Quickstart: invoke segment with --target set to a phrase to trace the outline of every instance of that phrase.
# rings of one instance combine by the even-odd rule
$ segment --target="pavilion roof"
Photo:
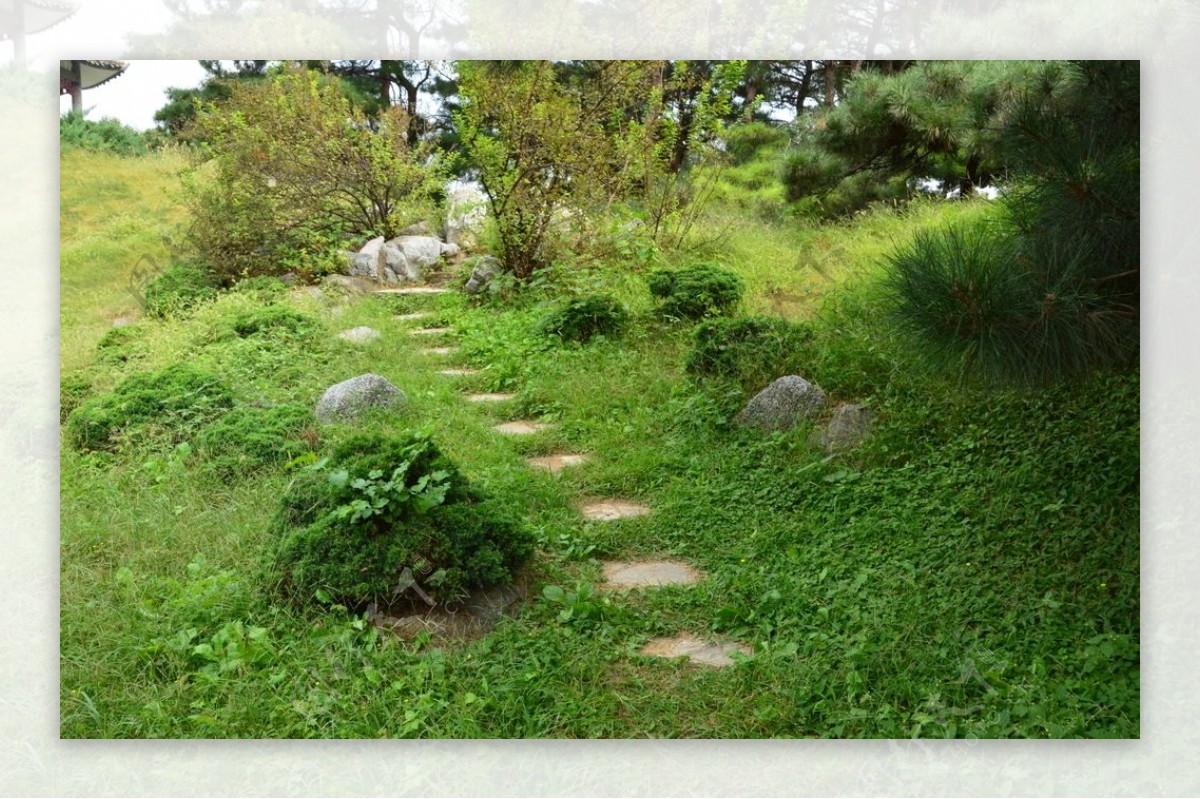
[[[80,4],[75,0],[0,0],[0,40],[12,38],[16,28],[14,16],[18,2],[23,6],[23,34],[32,34],[45,30],[68,18],[78,10]]]
[[[90,89],[101,85],[115,78],[125,71],[128,65],[126,61],[104,60],[79,60],[75,61],[60,61],[60,71],[64,77],[70,77],[72,73],[72,64],[78,64],[81,78],[80,84],[82,89]]]

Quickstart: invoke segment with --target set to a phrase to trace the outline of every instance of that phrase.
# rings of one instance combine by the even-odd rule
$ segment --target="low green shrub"
[[[199,304],[216,297],[217,291],[217,282],[205,268],[189,263],[177,263],[168,268],[146,286],[144,297],[146,314],[160,318],[185,314]]]
[[[491,586],[508,580],[531,552],[531,536],[514,520],[481,495],[426,435],[412,432],[400,438],[368,433],[345,440],[330,457],[306,471],[287,491],[272,525],[274,539],[272,571],[283,594],[298,602],[335,600],[352,607],[425,597],[443,605],[473,588]]]
[[[285,297],[288,291],[288,285],[278,277],[266,275],[259,275],[240,279],[231,287],[233,291],[250,294],[259,300],[268,303],[277,301]]]
[[[285,306],[269,305],[241,312],[232,319],[232,330],[240,337],[245,338],[256,334],[277,333],[299,335],[312,331],[318,322],[312,317]]]
[[[649,290],[653,296],[660,298],[659,312],[665,317],[680,319],[698,319],[703,317],[729,314],[740,300],[744,290],[743,280],[736,274],[711,264],[697,264],[677,270],[655,270],[648,276]]]
[[[620,333],[627,323],[629,316],[627,309],[618,301],[608,296],[596,295],[573,299],[552,310],[541,322],[539,328],[543,334],[557,336],[566,341],[586,342],[598,335],[612,336]]]
[[[96,345],[97,359],[102,363],[115,365],[125,363],[138,357],[144,353],[145,349],[141,341],[142,331],[138,326],[115,327],[104,334]]]
[[[133,428],[152,424],[169,432],[179,441],[187,432],[202,426],[224,413],[233,405],[233,394],[217,377],[186,364],[177,364],[158,371],[135,374],[124,380],[110,393],[82,402],[67,419],[67,435],[73,446],[81,450],[114,449],[120,436]]]
[[[730,126],[724,133],[724,141],[726,149],[732,157],[736,165],[746,164],[762,152],[774,151],[787,145],[790,138],[788,130],[777,125],[757,121]]]
[[[686,370],[692,375],[735,379],[748,388],[762,385],[781,375],[796,373],[801,370],[813,334],[810,328],[775,318],[757,316],[748,318],[708,320],[697,326],[693,335],[693,347],[686,360]]]
[[[214,424],[203,431],[197,440],[198,452],[208,467],[226,476],[241,475],[268,466],[291,460],[312,451],[320,439],[311,409],[293,405],[280,405],[267,408],[244,406],[233,409]]]
[[[148,152],[146,142],[141,133],[113,118],[106,117],[98,121],[87,120],[82,113],[69,112],[60,116],[60,146],[63,151],[76,148],[108,152],[130,156],[143,155]]]
[[[81,404],[92,395],[94,388],[92,381],[82,373],[74,373],[60,377],[60,423],[65,422],[72,412]]]

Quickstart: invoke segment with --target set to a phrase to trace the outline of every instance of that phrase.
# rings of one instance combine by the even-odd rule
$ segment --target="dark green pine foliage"
[[[1133,362],[1138,350],[1139,278],[1139,64],[1135,62],[1058,62],[1046,64],[1024,92],[997,114],[1001,146],[1013,169],[1012,184],[1001,201],[999,218],[973,227],[920,236],[890,257],[890,273],[900,318],[937,359],[954,362],[963,372],[987,379],[1044,383],[1093,369]]]

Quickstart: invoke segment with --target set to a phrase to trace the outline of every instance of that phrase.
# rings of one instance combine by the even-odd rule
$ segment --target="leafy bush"
[[[782,375],[796,373],[803,364],[812,332],[809,328],[792,324],[780,319],[760,316],[740,319],[719,319],[706,321],[697,326],[693,335],[693,347],[687,358],[686,370],[693,375],[731,378],[739,381],[746,387],[757,386]]]
[[[144,296],[146,312],[152,316],[162,318],[170,316],[185,314],[199,304],[215,297],[217,293],[216,281],[210,273],[202,267],[188,263],[179,263],[171,266],[147,285]]]
[[[125,363],[141,355],[144,351],[141,341],[141,329],[136,326],[125,326],[111,329],[102,336],[96,347],[98,361],[108,364],[120,364]]]
[[[233,404],[232,392],[216,377],[186,364],[177,364],[159,371],[136,374],[124,380],[110,393],[88,400],[77,407],[67,420],[68,438],[77,449],[88,450],[114,449],[120,435],[135,427],[152,424],[171,432],[177,440],[187,431],[201,426],[227,411]]]
[[[488,586],[507,581],[532,550],[528,533],[469,485],[466,479],[425,434],[412,433],[399,438],[375,434],[358,435],[343,442],[328,459],[310,469],[288,489],[271,527],[276,538],[273,568],[284,592],[295,600],[332,599],[354,606],[414,598],[409,589],[438,603],[453,599],[471,588]]]
[[[94,387],[90,379],[81,373],[74,373],[60,377],[60,423],[65,422],[71,413],[92,394]]]
[[[295,335],[306,333],[315,328],[317,321],[312,317],[285,306],[270,305],[238,313],[233,319],[232,324],[233,331],[241,338],[263,333],[281,333]]]
[[[443,170],[428,145],[408,146],[409,118],[397,106],[370,122],[351,104],[338,80],[310,71],[288,69],[262,81],[231,83],[229,99],[204,105],[196,120],[196,132],[204,139],[215,169],[211,180],[191,179],[187,187],[192,220],[187,241],[227,284],[243,277],[293,272],[310,277],[336,268],[337,253],[347,237],[395,236],[405,225],[428,216],[442,183]]]
[[[268,408],[244,406],[233,409],[201,434],[197,441],[199,452],[210,468],[227,475],[239,475],[266,466],[283,462],[312,451],[319,438],[311,409],[293,405],[281,405]]]
[[[620,332],[628,322],[628,311],[620,302],[611,297],[598,295],[573,299],[555,309],[542,320],[540,327],[542,334],[558,336],[565,341],[587,342],[596,335],[614,335]]]
[[[263,302],[275,302],[286,296],[288,291],[288,286],[283,280],[274,276],[261,275],[238,280],[232,287],[233,291],[250,294]]]
[[[711,264],[697,264],[678,270],[654,270],[648,277],[650,293],[661,299],[659,310],[663,316],[680,319],[698,319],[706,316],[723,315],[730,313],[741,298],[743,291],[743,282],[738,275]]]
[[[81,113],[69,112],[60,117],[60,146],[63,151],[76,148],[110,152],[122,155],[143,155],[149,150],[141,133],[112,118],[104,118],[98,121],[87,120]]]

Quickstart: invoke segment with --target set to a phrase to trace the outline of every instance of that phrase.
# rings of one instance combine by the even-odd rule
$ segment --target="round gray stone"
[[[315,413],[318,420],[322,423],[348,422],[356,419],[366,412],[376,409],[401,407],[407,403],[407,395],[388,380],[378,375],[367,373],[331,386],[324,392],[316,407]]]

